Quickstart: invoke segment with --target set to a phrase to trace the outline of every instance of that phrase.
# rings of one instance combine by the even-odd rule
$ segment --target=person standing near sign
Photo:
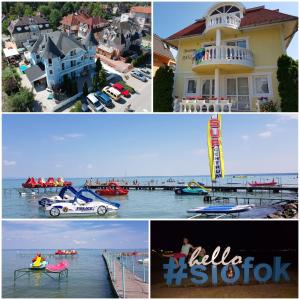
[[[174,253],[170,254],[162,254],[162,256],[167,257],[172,257],[174,260],[177,266],[179,266],[179,259],[183,257],[186,258],[188,256],[191,249],[194,250],[198,247],[196,247],[192,246],[189,242],[188,238],[183,238],[183,244],[181,248],[181,251],[179,252]]]

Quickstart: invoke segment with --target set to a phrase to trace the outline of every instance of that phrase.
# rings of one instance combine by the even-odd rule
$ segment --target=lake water
[[[78,250],[79,254],[71,257],[65,256],[60,257],[54,256],[46,257],[47,261],[52,264],[56,264],[63,260],[69,261],[69,269],[68,280],[64,279],[60,281],[52,279],[38,272],[33,273],[29,276],[25,275],[14,282],[14,270],[29,267],[31,260],[38,251],[42,253],[42,255],[54,253],[55,249],[46,249],[48,250],[3,250],[2,261],[2,297],[5,298],[94,298],[110,298],[115,297],[108,279],[108,273],[102,255],[102,250]],[[143,265],[135,263],[135,274],[143,279]],[[133,251],[138,249],[123,249],[118,251]],[[129,269],[133,262],[128,262]],[[147,252],[147,250],[143,249],[137,251]],[[148,282],[148,267],[146,271]],[[135,257],[137,261],[141,257]]]
[[[188,196],[180,196],[175,194],[174,191],[166,191],[160,190],[152,191],[130,190],[128,196],[113,197],[109,199],[119,202],[121,206],[117,214],[109,215],[102,217],[93,216],[93,218],[186,218],[189,216],[186,212],[188,209],[203,205],[208,206],[203,201],[203,196],[196,195]],[[46,194],[20,196],[19,190],[22,184],[27,179],[3,179],[3,218],[48,218],[43,211],[39,209],[38,200]],[[219,181],[217,185],[226,185],[235,187],[245,185],[249,182],[255,181],[271,181],[273,178],[280,184],[288,186],[297,186],[298,179],[296,174],[259,174],[257,175],[250,175],[245,178],[239,178],[232,176],[225,176],[225,178]],[[276,207],[270,205],[271,201],[264,201],[261,206],[259,201],[254,200],[250,204],[256,204],[255,208],[247,212],[239,214],[241,218],[259,218],[276,211]],[[138,180],[140,184],[146,184],[151,181],[155,184],[167,183],[168,177],[136,177],[132,178],[126,178],[126,181],[130,183],[134,180]],[[190,181],[194,180],[210,186],[210,176],[187,176],[185,177],[174,177],[175,183],[182,182],[186,184]],[[255,192],[247,195],[251,197],[276,198],[274,199],[296,197],[294,193],[272,194]],[[240,200],[246,195],[245,191],[235,193],[215,193],[214,196],[237,196]],[[73,183],[74,187],[78,188],[82,187],[87,179],[75,179],[69,178]],[[100,181],[105,181],[107,178],[99,178]],[[239,204],[243,204],[241,200]]]

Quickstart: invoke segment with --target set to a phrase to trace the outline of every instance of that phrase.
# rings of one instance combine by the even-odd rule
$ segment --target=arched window
[[[209,16],[211,16],[221,14],[229,14],[234,15],[240,18],[242,17],[243,9],[237,5],[225,4],[214,8],[212,8],[210,14],[209,12]]]

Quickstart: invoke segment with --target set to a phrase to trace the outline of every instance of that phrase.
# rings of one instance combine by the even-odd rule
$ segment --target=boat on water
[[[239,179],[244,179],[248,177],[245,175],[235,175],[231,177]]]
[[[227,204],[229,205],[215,205],[203,207],[198,207],[187,210],[188,213],[201,214],[207,215],[211,214],[215,215],[216,214],[232,214],[244,212],[249,210],[253,208],[255,206],[253,205],[237,205],[231,204],[233,205]]]
[[[211,191],[204,186],[197,182],[193,181],[191,182],[189,182],[188,186],[183,188],[179,188],[175,189],[175,194],[180,195],[206,195]]]
[[[46,270],[50,272],[61,272],[67,269],[69,265],[67,261],[63,261],[55,265],[49,264],[47,265]]]
[[[253,181],[250,183],[248,184],[252,187],[268,187],[277,186],[278,184],[278,182],[273,179],[270,183],[269,181],[267,182],[261,182]]]
[[[143,259],[139,259],[138,262],[140,264],[146,265],[147,264],[148,266],[149,262],[149,258],[145,258]]]
[[[170,178],[165,181],[168,183],[175,183],[176,181],[176,180],[170,177]]]
[[[58,249],[55,253],[55,255],[75,255],[79,253],[75,250],[62,250]]]
[[[40,206],[44,210],[47,215],[51,217],[67,216],[86,215],[97,215],[102,216],[106,214],[118,211],[120,204],[109,200],[102,197],[86,187],[78,191],[72,187],[63,187],[58,196],[50,197],[45,197],[38,201]],[[71,191],[71,195],[65,195],[66,191]]]
[[[118,184],[115,182],[110,182],[107,187],[103,189],[99,189],[95,191],[98,194],[104,196],[104,195],[109,196],[127,195],[128,194],[128,190],[123,188]]]
[[[32,263],[30,265],[30,269],[45,269],[48,264],[49,263],[45,260],[46,259],[42,257],[40,253],[39,253],[32,259]]]
[[[60,177],[55,180],[54,177],[49,177],[47,181],[45,181],[45,179],[41,177],[36,180],[35,179],[34,177],[29,177],[26,182],[22,183],[22,187],[25,188],[45,188],[56,187],[71,186],[72,184],[72,182],[68,181],[64,181],[64,179]]]

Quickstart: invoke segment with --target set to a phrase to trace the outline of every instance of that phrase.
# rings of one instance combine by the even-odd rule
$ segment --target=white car
[[[78,215],[98,215],[102,216],[108,213],[115,212],[119,210],[120,204],[115,202],[110,201],[100,196],[87,188],[83,188],[79,192],[73,193],[76,195],[72,197],[68,196],[67,198],[62,191],[58,197],[44,198],[39,201],[40,206],[44,209],[45,213],[51,217],[68,216],[72,217]]]

